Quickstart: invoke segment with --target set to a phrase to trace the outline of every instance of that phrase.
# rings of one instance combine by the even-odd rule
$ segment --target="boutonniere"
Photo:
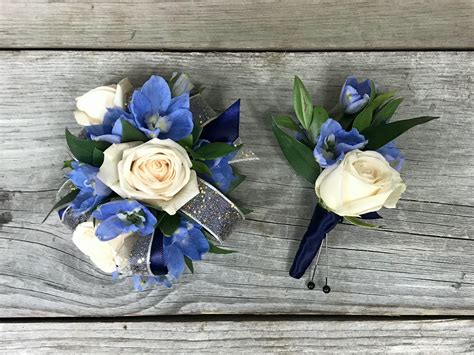
[[[136,289],[140,290],[155,284],[169,286],[184,272],[185,264],[193,273],[193,261],[201,260],[206,253],[227,254],[233,252],[215,245],[226,239],[235,223],[243,219],[245,210],[239,207],[226,196],[246,178],[236,172],[234,165],[240,161],[257,159],[253,153],[242,146],[239,137],[240,101],[236,102],[219,115],[209,106],[186,74],[174,73],[169,81],[159,76],[153,76],[136,90],[126,78],[115,85],[98,87],[76,99],[75,119],[84,129],[76,136],[66,129],[66,141],[73,159],[65,162],[67,180],[58,193],[58,200],[52,210],[57,209],[62,222],[73,230],[73,242],[99,269],[116,277],[122,275],[133,276]]]
[[[396,96],[396,92],[380,92],[374,82],[369,79],[359,83],[355,77],[348,77],[342,88],[337,107],[329,112],[322,106],[314,106],[310,95],[300,79],[295,76],[293,91],[293,104],[297,120],[287,115],[274,115],[272,125],[273,131],[284,155],[297,174],[301,176],[314,186],[317,203],[308,228],[302,239],[290,270],[290,276],[297,279],[301,278],[314,259],[318,260],[322,243],[326,242],[326,257],[327,255],[327,234],[344,220],[358,226],[372,228],[377,226],[367,220],[382,218],[377,212],[383,208],[395,208],[398,201],[406,186],[400,175],[404,162],[404,157],[396,146],[394,140],[412,127],[431,121],[437,117],[424,116],[405,120],[390,121],[403,99]],[[312,280],[306,285],[311,289],[315,288],[313,271]],[[327,279],[322,291],[329,293],[330,289]]]

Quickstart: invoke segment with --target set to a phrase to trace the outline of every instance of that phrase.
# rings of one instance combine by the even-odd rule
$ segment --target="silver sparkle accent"
[[[202,179],[198,179],[199,188],[201,192],[181,208],[180,211],[201,225],[220,243],[228,237],[234,224],[239,221],[245,219],[244,214],[240,211],[236,205],[225,196],[216,188]]]

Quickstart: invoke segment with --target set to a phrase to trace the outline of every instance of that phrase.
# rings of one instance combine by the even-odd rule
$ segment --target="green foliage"
[[[180,145],[186,148],[192,148],[193,144],[193,137],[191,133],[190,135],[189,135],[178,142]]]
[[[209,244],[209,253],[216,254],[229,254],[237,252],[233,250],[225,249],[221,248],[213,244],[213,243],[208,240]]]
[[[329,117],[329,116],[326,110],[321,106],[315,106],[313,109],[313,115],[311,124],[308,130],[311,137],[310,137],[313,143],[315,142],[316,138],[319,134],[320,130],[321,127],[324,123]]]
[[[364,148],[367,150],[376,150],[393,140],[411,128],[417,125],[425,123],[437,118],[439,117],[423,116],[421,117],[414,118],[406,120],[398,121],[385,124],[381,124],[376,126],[372,126],[367,128],[361,132],[368,141],[368,145]]]
[[[236,146],[221,142],[215,142],[202,146],[193,152],[191,153],[195,159],[207,160],[211,160],[216,159],[220,157],[225,156],[235,151],[236,151],[242,147],[242,145]]]
[[[68,159],[70,160],[66,160],[63,162],[63,166],[62,169],[68,168],[72,169],[72,162],[74,162],[74,159]]]
[[[393,100],[389,101],[384,105],[376,112],[375,112],[372,123],[374,126],[387,122],[394,114],[398,107],[401,103],[403,100],[403,98],[398,98]]]
[[[122,143],[138,141],[146,142],[148,139],[145,134],[131,124],[126,120],[125,119],[121,119],[122,131]]]
[[[194,270],[193,263],[191,259],[185,255],[184,256],[184,260],[186,265],[190,271],[190,272],[194,274]]]
[[[361,219],[355,217],[351,217],[345,216],[347,217],[344,217],[347,221],[357,226],[363,227],[366,228],[378,228],[378,226],[373,224],[371,224]]]
[[[96,148],[93,149],[92,160],[92,165],[98,167],[99,167],[102,165],[104,158],[104,153],[100,150]]]
[[[73,201],[80,191],[79,189],[73,189],[56,203],[47,214],[44,218],[41,224],[44,223],[53,211],[66,205]]]
[[[203,129],[199,122],[195,121],[194,122],[193,130],[191,134],[192,134],[192,138],[193,146],[197,142],[201,134]]]
[[[245,175],[242,175],[234,172],[234,176],[237,177],[231,182],[228,192],[227,190],[227,194],[231,192],[236,188],[244,181],[245,181],[246,177]]]
[[[301,176],[313,185],[320,172],[320,169],[315,160],[311,149],[282,130],[275,119],[272,120],[272,128],[275,136],[281,148],[284,155],[297,174]]]
[[[103,142],[97,142],[79,138],[70,133],[66,128],[66,141],[69,148],[72,154],[78,161],[98,167],[102,164],[103,158],[103,152],[110,144]]]
[[[300,127],[298,126],[290,116],[284,115],[275,115],[273,118],[277,123],[280,127],[289,129],[293,131],[301,131]]]
[[[357,129],[359,132],[363,130],[371,125],[374,111],[379,107],[385,102],[390,99],[394,96],[394,92],[386,92],[388,93],[383,93],[376,96],[355,118],[353,123],[353,127]]]
[[[193,160],[192,163],[192,169],[201,174],[204,174],[210,176],[212,175],[212,173],[207,165],[201,161]]]
[[[297,117],[304,129],[309,130],[313,116],[313,105],[312,100],[308,92],[300,78],[297,76],[294,77],[293,94],[293,100],[294,110]]]
[[[179,225],[180,221],[180,217],[178,214],[172,215],[166,214],[168,213],[163,213],[163,215],[158,223],[158,227],[165,236],[170,236],[175,232]]]

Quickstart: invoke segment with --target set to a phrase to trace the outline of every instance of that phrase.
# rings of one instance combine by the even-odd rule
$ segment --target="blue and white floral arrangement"
[[[358,226],[373,228],[377,226],[366,220],[382,218],[377,212],[383,207],[394,209],[406,187],[400,175],[404,162],[404,157],[395,145],[394,139],[409,129],[437,118],[428,116],[389,122],[402,101],[394,92],[381,92],[371,79],[360,82],[354,77],[347,78],[342,88],[338,105],[329,113],[323,106],[314,106],[311,97],[301,80],[296,76],[294,80],[293,93],[293,105],[297,120],[287,115],[274,115],[272,123],[273,131],[284,155],[296,173],[304,178],[315,187],[315,193],[318,200],[308,228],[301,241],[290,270],[290,276],[297,279],[302,277],[315,258],[317,262],[322,244],[328,233],[344,220]],[[322,288],[325,293],[331,292],[326,280],[326,285]],[[313,289],[315,285],[311,278],[307,288]]]
[[[135,287],[139,291],[156,284],[171,287],[171,283],[180,277],[186,266],[193,272],[193,261],[201,260],[206,253],[228,254],[233,251],[220,248],[214,242],[221,243],[229,234],[233,225],[244,218],[245,209],[239,207],[226,196],[246,178],[235,171],[234,163],[257,159],[251,151],[242,147],[239,137],[240,101],[237,101],[221,114],[217,114],[204,99],[186,74],[174,73],[169,81],[159,76],[151,76],[141,88],[135,89],[126,78],[115,85],[97,87],[76,99],[75,119],[83,128],[77,137],[66,129],[66,141],[73,159],[65,162],[67,180],[58,193],[57,202],[52,210],[57,209],[62,222],[73,230],[73,242],[99,269],[116,277],[120,275],[133,276]]]

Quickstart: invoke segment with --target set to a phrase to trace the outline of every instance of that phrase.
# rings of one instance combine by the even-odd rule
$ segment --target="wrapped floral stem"
[[[212,239],[220,243],[227,238],[236,222],[244,219],[244,215],[227,195],[246,178],[236,173],[232,163],[238,162],[243,150],[239,137],[240,101],[236,102],[221,114],[217,114],[194,89],[194,85],[186,74],[175,73],[168,82],[160,76],[153,76],[138,89],[125,78],[116,85],[104,86],[92,90],[77,99],[77,109],[74,113],[77,123],[84,127],[78,137],[66,130],[66,141],[73,159],[65,163],[67,181],[58,194],[58,201],[53,209],[58,208],[61,220],[73,230],[73,242],[103,272],[134,277],[136,289],[142,289],[156,283],[171,287],[171,282],[179,278],[186,266],[193,272],[193,261],[201,260],[207,252],[225,254],[231,252],[213,245]],[[247,150],[250,159],[256,159],[255,155]]]
[[[296,119],[288,115],[274,115],[272,125],[273,131],[284,155],[297,174],[301,176],[314,186],[317,204],[307,230],[303,237],[291,267],[290,276],[298,279],[302,277],[316,255],[328,233],[344,220],[356,225],[369,228],[377,227],[366,220],[381,218],[377,211],[383,208],[395,208],[397,203],[406,187],[400,175],[404,162],[404,157],[395,145],[394,139],[416,125],[425,123],[438,117],[425,116],[404,120],[390,121],[403,99],[396,97],[395,92],[378,92],[377,87],[371,79],[359,83],[355,77],[348,77],[341,90],[339,101],[339,111],[331,118],[323,106],[314,106],[310,95],[300,79],[295,77],[293,91],[293,102]]]

